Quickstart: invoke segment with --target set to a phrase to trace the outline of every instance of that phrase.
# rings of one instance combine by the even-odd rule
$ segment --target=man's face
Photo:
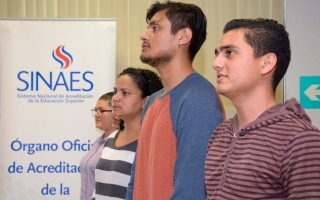
[[[217,73],[217,89],[218,93],[223,95],[231,99],[231,100],[238,97],[242,95],[249,95],[257,89],[260,83],[260,79],[261,75],[260,70],[263,63],[262,58],[254,58],[253,53],[253,49],[250,45],[245,42],[244,37],[244,29],[236,29],[226,32],[222,37],[215,50],[216,55],[216,59],[214,60],[213,67]]]
[[[178,48],[177,42],[175,36],[171,32],[171,23],[166,16],[164,11],[159,11],[151,18],[148,24],[147,30],[139,37],[142,41],[142,49],[140,57],[141,61],[154,67],[165,64],[171,61],[173,57],[175,52],[175,48]]]

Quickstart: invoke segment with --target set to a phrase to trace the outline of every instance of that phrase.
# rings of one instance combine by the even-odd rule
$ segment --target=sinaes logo
[[[50,68],[49,73],[48,70],[43,70],[27,71],[23,70],[17,73],[18,84],[17,91],[37,91],[46,90],[54,91],[83,92],[87,92],[91,91],[94,87],[93,80],[93,75],[94,75],[92,71],[76,71],[73,69],[85,68],[82,66],[73,66],[73,57],[71,53],[67,49],[66,51],[65,45],[59,45],[52,50],[52,59],[56,61],[58,67],[46,66],[41,66],[40,69],[46,69]]]
[[[73,62],[73,58],[72,55],[65,50],[64,45],[60,45],[52,51],[52,57],[61,65],[60,68],[65,69],[69,67],[72,63]]]

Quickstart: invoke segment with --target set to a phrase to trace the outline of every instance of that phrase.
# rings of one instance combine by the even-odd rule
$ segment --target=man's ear
[[[192,32],[190,28],[184,28],[180,30],[179,31],[179,45],[184,45],[188,43],[190,43],[192,36]]]
[[[270,73],[271,72],[275,69],[275,66],[277,62],[277,56],[273,53],[269,53],[265,55],[264,55],[262,59],[261,74],[265,75],[266,74]]]

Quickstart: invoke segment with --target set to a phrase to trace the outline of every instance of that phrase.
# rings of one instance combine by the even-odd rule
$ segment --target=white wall
[[[286,100],[294,97],[299,101],[306,110],[307,114],[311,117],[314,125],[320,128],[320,61],[319,63],[320,29],[319,23],[320,17],[320,11],[319,13],[320,4],[320,0],[286,0],[285,5],[286,12],[285,13],[285,23],[291,42],[292,57],[290,65],[284,81],[284,99]],[[309,93],[305,93],[309,87],[310,88]]]

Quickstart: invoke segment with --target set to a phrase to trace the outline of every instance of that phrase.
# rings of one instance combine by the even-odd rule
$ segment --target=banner
[[[318,60],[318,56],[320,41],[319,34],[320,36],[320,28],[319,23],[320,15],[319,11],[320,1],[316,0],[301,1],[299,0],[286,0],[285,6],[286,10],[285,17],[285,22],[286,28],[289,33],[291,44],[292,57],[290,65],[286,74],[284,84],[285,100],[295,97],[306,110],[307,114],[311,117],[313,124],[318,128],[320,128],[320,122],[319,118],[320,114],[320,65]]]
[[[26,200],[47,199],[80,199],[80,181],[79,164],[82,157],[90,148],[95,139],[101,134],[95,128],[95,123],[90,111],[95,105],[98,98],[105,92],[113,91],[115,76],[116,21],[112,20],[35,20],[6,19],[0,21],[0,155],[0,190],[2,200],[22,199]]]

